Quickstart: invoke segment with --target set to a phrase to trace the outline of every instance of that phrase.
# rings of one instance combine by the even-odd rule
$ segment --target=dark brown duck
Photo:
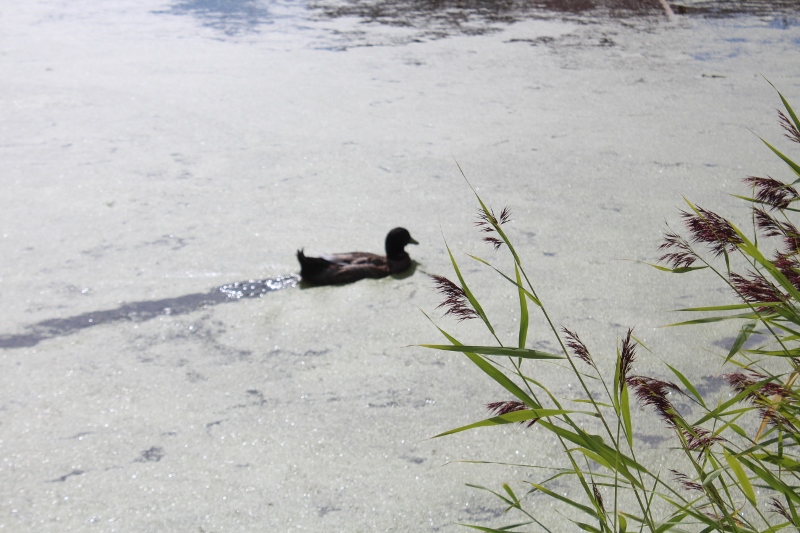
[[[318,285],[324,285],[348,283],[365,278],[380,278],[405,271],[411,266],[411,259],[404,247],[409,244],[418,244],[405,228],[394,228],[388,233],[385,243],[386,256],[363,252],[355,252],[325,255],[321,257],[309,257],[305,256],[302,249],[297,251],[297,257],[301,267],[301,277],[303,281]]]

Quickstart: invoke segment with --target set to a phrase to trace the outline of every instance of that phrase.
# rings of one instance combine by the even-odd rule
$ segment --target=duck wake
[[[260,297],[268,293],[287,288],[297,286],[300,282],[300,276],[294,274],[273,278],[261,279],[230,283],[219,287],[217,290],[224,294],[229,298],[233,299],[250,298]]]

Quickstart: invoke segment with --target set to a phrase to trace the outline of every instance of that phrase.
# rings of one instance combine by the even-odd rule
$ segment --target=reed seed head
[[[464,290],[460,287],[445,277],[436,275],[431,275],[437,291],[441,294],[445,296],[445,300],[436,308],[445,307],[446,310],[443,316],[450,315],[454,316],[459,322],[465,320],[476,318],[480,315],[470,306],[468,298]]]
[[[795,124],[781,111],[777,109],[779,117],[779,122],[782,127],[785,131],[785,136],[793,142],[800,143],[800,132],[797,128]]]
[[[772,283],[761,275],[749,270],[747,277],[734,273],[729,274],[729,280],[739,296],[747,303],[757,304],[764,303],[787,302],[789,297],[781,291]],[[770,307],[763,306],[759,306],[757,311],[764,312],[769,311]]]
[[[631,340],[632,328],[629,328],[626,336],[622,343],[619,364],[619,387],[621,391],[623,386],[626,381],[628,375],[631,371],[635,356],[636,343]]]
[[[478,210],[477,220],[475,224],[482,233],[496,233],[496,227],[510,221],[510,209],[505,206],[498,219],[495,215],[492,209],[485,210],[482,208]],[[490,244],[497,250],[504,244],[503,240],[497,238],[493,236],[486,236],[482,240]]]
[[[672,428],[678,427],[676,420],[679,416],[673,405],[668,398],[669,393],[674,391],[680,393],[679,387],[672,383],[644,376],[631,376],[626,379],[626,382],[633,391],[640,403],[652,407],[661,418]]]
[[[575,356],[594,368],[596,368],[595,364],[588,350],[577,334],[569,330],[565,327],[562,327],[562,331],[567,335],[566,345],[571,349]]]
[[[697,214],[681,211],[681,215],[687,228],[690,232],[692,241],[696,243],[703,243],[707,244],[716,257],[726,252],[732,252],[736,250],[737,246],[743,242],[731,224],[724,218],[710,211],[697,207]]]
[[[768,510],[774,513],[780,514],[782,517],[792,524],[796,526],[796,525],[790,513],[784,505],[776,497],[771,497],[768,506]]]
[[[670,251],[661,256],[658,261],[663,262],[673,269],[690,267],[698,258],[688,242],[681,236],[671,231],[667,231],[664,235],[664,240],[658,250]]]
[[[518,401],[501,401],[487,404],[486,407],[488,411],[498,416],[522,410],[530,410],[530,407],[525,403]],[[527,421],[522,421],[518,424],[525,424],[527,428],[533,426],[538,421],[538,417]]]
[[[772,381],[768,381],[768,376],[762,374],[752,370],[746,373],[739,371],[730,374],[726,374],[722,376],[728,383],[738,394],[747,391],[746,399],[754,405],[769,405],[771,397],[778,395],[782,397],[791,396],[790,390],[789,392],[781,385]]]
[[[703,486],[700,484],[691,480],[688,476],[674,469],[670,469],[670,471],[673,475],[674,479],[686,490],[693,490],[703,492]]]
[[[762,209],[754,208],[753,210],[756,227],[760,230],[762,235],[766,237],[783,237],[784,255],[795,255],[800,253],[800,232],[790,221],[778,221]]]
[[[769,177],[765,178],[761,177],[751,176],[743,179],[743,182],[752,186],[755,190],[755,199],[769,206],[773,209],[784,209],[788,207],[791,202],[795,201],[798,197],[797,191],[791,186],[782,182]]]
[[[594,481],[592,481],[592,489],[594,497],[603,515],[607,514],[606,513],[602,496]]]
[[[697,426],[693,426],[691,430],[681,427],[680,429],[687,443],[688,450],[693,451],[698,451],[701,457],[714,443],[727,440],[722,437],[714,434],[707,430]]]

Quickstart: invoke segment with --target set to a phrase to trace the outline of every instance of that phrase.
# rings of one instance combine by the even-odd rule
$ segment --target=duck
[[[355,252],[326,255],[319,257],[309,257],[305,255],[303,249],[297,250],[297,258],[301,267],[300,274],[302,281],[315,285],[327,285],[351,283],[366,278],[381,278],[407,270],[412,265],[412,260],[405,250],[405,246],[410,244],[417,245],[417,241],[412,238],[408,230],[401,227],[393,228],[387,235],[385,242],[385,256],[364,252]]]

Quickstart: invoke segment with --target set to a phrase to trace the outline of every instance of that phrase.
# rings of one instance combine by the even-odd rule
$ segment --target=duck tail
[[[301,268],[300,277],[307,281],[312,281],[330,265],[330,262],[324,259],[315,257],[306,257],[302,248],[297,251],[297,258]]]

